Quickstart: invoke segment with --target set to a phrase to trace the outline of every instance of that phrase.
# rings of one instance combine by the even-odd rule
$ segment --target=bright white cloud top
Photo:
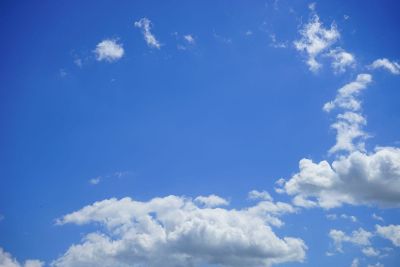
[[[269,226],[271,218],[293,211],[290,205],[284,203],[260,202],[254,206],[242,210],[200,207],[190,199],[174,196],[169,196],[162,198],[156,198],[146,202],[135,201],[129,198],[104,200],[85,207],[80,210],[66,215],[57,221],[59,225],[70,223],[80,225],[92,223],[98,223],[104,227],[104,231],[91,233],[85,236],[80,244],[72,245],[65,254],[52,263],[54,267],[109,266],[191,266],[199,264],[218,264],[224,266],[270,266],[271,264],[304,260],[307,248],[302,239],[293,237],[278,237]],[[214,201],[218,196],[213,196]]]
[[[124,56],[124,50],[122,44],[118,43],[118,41],[114,39],[106,39],[97,44],[96,48],[94,52],[98,61],[103,61],[112,62],[116,61],[120,59]]]
[[[389,147],[378,148],[372,153],[363,153],[359,151],[352,152],[347,156],[340,157],[331,164],[326,161],[315,163],[309,159],[302,159],[299,164],[300,171],[294,175],[284,183],[283,190],[290,195],[295,196],[294,201],[296,205],[306,207],[319,206],[323,208],[328,209],[342,206],[343,204],[360,205],[375,205],[383,207],[400,207],[400,149]],[[300,200],[307,200],[306,204]]]

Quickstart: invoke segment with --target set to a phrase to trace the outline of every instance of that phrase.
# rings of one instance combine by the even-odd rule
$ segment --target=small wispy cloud
[[[383,222],[384,220],[382,217],[377,215],[378,214],[373,213],[371,217],[376,220],[381,221]]]
[[[89,182],[92,185],[97,185],[105,179],[117,178],[121,178],[130,174],[132,173],[129,171],[117,171],[115,172],[107,175],[101,176],[97,176],[93,178],[90,179]]]
[[[196,43],[195,38],[194,39],[193,35],[189,34],[185,35],[184,35],[183,39],[184,37],[184,39],[187,43],[192,45]]]
[[[149,47],[154,48],[160,49],[161,45],[160,43],[155,36],[151,31],[152,26],[152,22],[147,18],[143,17],[145,18],[142,18],[138,21],[134,22],[134,26],[138,28],[142,31],[144,38],[146,42]]]
[[[232,39],[218,34],[217,34],[214,30],[213,35],[216,40],[226,44],[230,44],[232,43]]]
[[[285,40],[285,42],[278,41],[275,34],[273,33],[269,35],[269,36],[271,40],[270,46],[276,48],[287,48],[288,44]]]
[[[93,178],[89,180],[89,183],[93,185],[95,185],[99,184],[102,178],[103,177],[99,176],[94,178]]]
[[[371,69],[380,69],[378,68],[384,69],[395,75],[400,75],[400,64],[394,61],[391,61],[386,58],[376,59],[371,65],[367,66]]]

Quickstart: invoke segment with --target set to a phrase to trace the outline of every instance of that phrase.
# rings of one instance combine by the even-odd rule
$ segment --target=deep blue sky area
[[[86,234],[106,230],[97,224],[57,226],[56,219],[97,201],[126,197],[145,202],[153,198],[171,195],[193,198],[200,196],[216,195],[231,202],[223,209],[245,209],[255,204],[246,196],[251,190],[268,191],[275,201],[292,203],[293,195],[275,192],[276,181],[281,178],[288,180],[299,171],[299,162],[302,158],[332,162],[354,151],[329,154],[329,149],[335,145],[337,133],[331,126],[337,119],[336,114],[322,111],[324,103],[333,100],[341,87],[355,80],[359,73],[369,73],[374,78],[358,96],[362,104],[361,112],[368,122],[363,128],[366,134],[364,154],[371,155],[376,147],[398,147],[400,143],[400,76],[384,67],[370,67],[375,60],[385,58],[393,64],[400,61],[400,2],[387,0],[349,1],[317,1],[313,7],[311,1],[85,1],[6,1],[0,3],[1,58],[0,63],[0,246],[22,264],[26,259],[38,259],[45,262],[43,266],[74,266],[50,264],[65,253],[72,244],[79,244]],[[400,225],[399,202],[383,207],[378,202],[357,200],[332,208],[320,207],[310,208],[298,207],[296,212],[282,216],[283,227],[271,227],[278,237],[290,236],[302,239],[308,248],[304,260],[284,261],[281,266],[356,266],[396,267],[400,262],[400,244],[380,237],[374,225]],[[324,28],[331,29],[332,22],[340,37],[317,54],[321,69],[312,72],[306,63],[308,54],[296,48],[295,41],[302,38],[301,32],[316,15]],[[335,243],[329,235],[330,229],[338,229],[349,235],[360,227],[372,233],[371,244],[365,245],[343,240],[343,251],[335,250]],[[354,61],[343,71],[333,71],[328,51],[338,47],[354,56]],[[123,55],[111,55],[101,60],[96,48],[103,40],[110,40],[124,49]],[[134,24],[143,18],[151,20],[151,34],[160,43],[157,49],[144,39],[145,30]],[[195,266],[239,266],[199,259]],[[368,256],[360,251],[367,247],[373,247],[380,252],[379,256]],[[393,178],[400,186],[400,165],[390,165],[397,171]],[[131,266],[158,266],[132,261]],[[355,223],[345,218],[342,214],[358,218]],[[372,213],[382,217],[383,221],[372,219]],[[336,215],[337,219],[328,219],[327,214]],[[0,254],[0,267],[15,266],[2,264]],[[351,265],[357,259],[359,265]]]

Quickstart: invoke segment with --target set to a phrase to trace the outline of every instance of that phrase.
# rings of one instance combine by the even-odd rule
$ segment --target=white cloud
[[[373,264],[370,264],[366,267],[384,267],[384,265],[378,262],[378,263],[371,265]]]
[[[356,217],[351,215],[343,214],[342,213],[339,217],[340,218],[344,219],[349,220],[354,223],[358,221]],[[327,219],[332,220],[337,220],[338,218],[338,216],[335,214],[327,214],[326,217]]]
[[[362,129],[367,123],[366,119],[358,112],[361,108],[361,102],[357,98],[361,91],[365,89],[372,80],[372,76],[369,74],[359,74],[355,81],[349,83],[340,88],[334,100],[324,104],[323,109],[324,111],[329,112],[336,108],[340,108],[344,110],[344,113],[338,114],[337,117],[337,121],[330,126],[337,131],[336,140],[336,144],[328,152],[333,153],[340,151],[345,151],[364,150],[364,141],[368,136]],[[355,139],[359,143],[354,144]]]
[[[270,194],[266,191],[261,191],[253,190],[248,193],[248,198],[252,200],[256,200],[259,199],[268,201],[272,201],[273,200]]]
[[[323,111],[329,112],[335,108],[340,108],[352,111],[358,111],[361,107],[360,101],[356,98],[362,90],[366,89],[368,85],[372,82],[372,76],[369,74],[358,74],[356,80],[345,85],[339,89],[335,99],[332,101],[326,103],[323,107]]]
[[[96,59],[99,61],[103,61],[112,62],[116,61],[122,58],[124,54],[124,50],[122,44],[120,44],[114,39],[106,39],[97,44],[95,51],[94,49],[94,53],[96,54]]]
[[[343,219],[346,219],[351,221],[355,223],[356,221],[357,223],[357,218],[354,216],[352,215],[342,214],[339,216]]]
[[[223,198],[220,197],[212,194],[213,195],[205,196],[199,196],[195,198],[195,202],[199,203],[205,206],[206,207],[210,208],[214,207],[223,206],[229,205],[229,202]]]
[[[287,42],[282,42],[277,40],[276,35],[272,33],[273,34],[270,34],[271,43],[270,46],[276,48],[286,48],[287,46]]]
[[[163,266],[167,267],[194,266],[201,264],[213,264],[223,266],[268,266],[279,263],[304,260],[306,247],[303,241],[298,238],[288,237],[278,238],[269,225],[269,217],[289,211],[291,206],[286,204],[260,202],[255,206],[242,210],[215,208],[205,208],[197,205],[190,199],[174,196],[170,196],[162,198],[156,198],[146,202],[135,201],[129,198],[104,200],[85,207],[58,220],[58,224],[73,223],[78,225],[96,223],[104,227],[105,231],[87,234],[80,244],[73,245],[59,258],[51,265],[56,267],[117,266]]]
[[[376,231],[378,235],[391,241],[395,246],[400,247],[400,225],[392,225],[384,226],[376,225]]]
[[[380,255],[380,254],[379,250],[374,249],[376,248],[370,247],[366,247],[362,249],[362,253],[367,256],[370,257],[376,257]]]
[[[315,11],[316,7],[316,3],[314,2],[313,2],[309,4],[308,7],[311,11]]]
[[[340,48],[336,48],[331,50],[327,53],[327,56],[331,57],[333,61],[332,63],[332,67],[336,73],[342,73],[347,69],[345,68],[354,67],[355,65],[355,58],[352,54],[347,52]]]
[[[319,15],[314,14],[311,18],[309,22],[302,27],[299,32],[301,36],[301,39],[295,41],[294,45],[297,50],[303,52],[307,54],[307,58],[306,62],[309,67],[310,71],[317,72],[321,68],[321,64],[317,60],[318,55],[327,50],[331,46],[340,38],[340,34],[336,27],[337,26],[332,22],[330,29],[324,27],[318,16]]]
[[[333,240],[336,251],[343,252],[342,244],[345,243],[351,243],[356,245],[365,246],[369,246],[370,244],[370,239],[373,235],[373,234],[367,231],[362,228],[359,228],[359,229],[352,232],[351,235],[347,235],[342,231],[334,229],[330,230],[329,235],[329,237]]]
[[[337,215],[335,214],[327,214],[326,217],[327,219],[332,220],[336,220],[337,219]]]
[[[93,178],[89,180],[89,183],[93,185],[96,185],[100,183],[102,177],[100,176]]]
[[[359,205],[371,205],[395,207],[400,207],[400,149],[392,147],[381,147],[375,149],[374,153],[365,153],[358,151],[353,152],[346,156],[341,156],[331,164],[326,161],[315,163],[309,159],[302,159],[299,164],[300,171],[292,176],[288,181],[285,181],[280,189],[290,195],[303,198],[303,199],[315,202],[319,206],[326,209],[338,207],[344,204]],[[293,202],[295,205],[302,206],[297,203]]]
[[[40,267],[44,266],[44,262],[37,260],[26,260],[24,264],[20,263],[14,258],[12,256],[10,253],[4,251],[3,248],[0,247],[0,266],[3,267]]]
[[[154,48],[160,49],[161,45],[154,35],[151,33],[152,24],[150,20],[146,18],[141,18],[140,20],[135,22],[134,25],[136,27],[141,29],[145,40],[148,46]]]
[[[194,37],[190,34],[186,35],[183,36],[183,37],[186,42],[192,45],[194,45],[196,42]]]
[[[361,129],[366,125],[367,121],[361,114],[352,112],[346,112],[337,116],[337,121],[330,126],[336,130],[336,144],[330,148],[329,153],[331,154],[340,151],[350,151],[359,150],[363,151],[365,145],[364,140],[369,136]],[[355,140],[359,141],[355,144]]]
[[[382,68],[390,72],[395,75],[400,75],[400,64],[396,62],[388,60],[387,58],[376,59],[370,66],[369,64],[369,68],[374,69]]]
[[[380,216],[379,216],[374,213],[372,215],[373,220],[374,219],[380,221],[384,221],[384,219]]]
[[[350,267],[359,267],[359,260],[360,259],[357,258],[353,259],[353,260]]]

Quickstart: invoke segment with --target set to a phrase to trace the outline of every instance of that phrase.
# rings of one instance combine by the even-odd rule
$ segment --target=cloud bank
[[[70,223],[80,225],[92,223],[100,224],[105,230],[101,232],[91,233],[85,236],[80,244],[73,245],[59,258],[51,264],[56,267],[117,266],[196,266],[200,264],[217,264],[223,266],[269,266],[279,263],[304,260],[307,247],[301,239],[290,237],[279,238],[272,230],[270,226],[274,222],[270,219],[295,210],[287,203],[275,203],[268,201],[262,201],[249,208],[240,210],[204,207],[198,205],[190,199],[174,196],[170,196],[162,198],[156,198],[146,202],[135,201],[129,198],[104,200],[85,207],[75,212],[65,215],[56,222],[60,225]]]

